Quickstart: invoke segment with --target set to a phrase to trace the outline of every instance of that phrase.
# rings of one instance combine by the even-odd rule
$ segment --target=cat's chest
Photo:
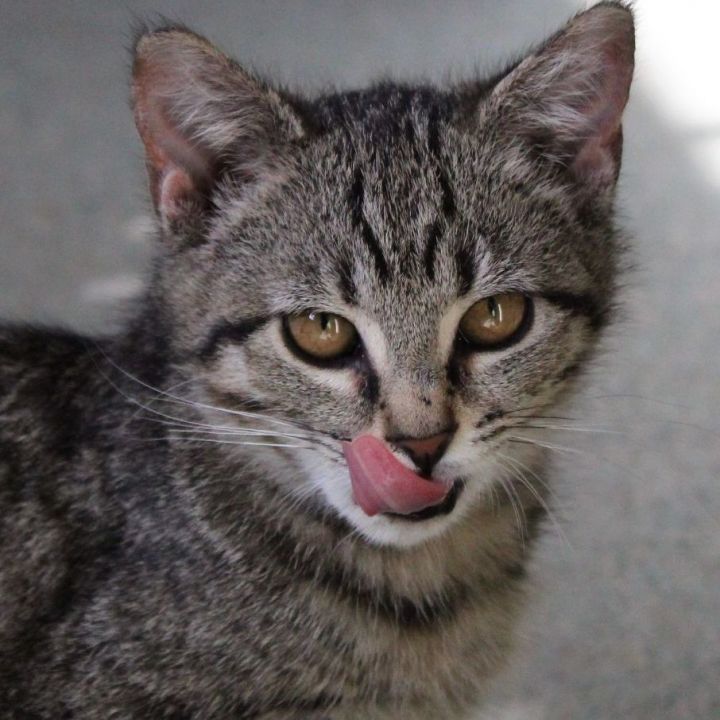
[[[405,609],[405,615],[400,611],[394,617],[384,611],[362,611],[359,606],[328,611],[323,618],[327,629],[337,634],[339,626],[346,637],[347,649],[342,664],[337,665],[337,656],[328,654],[329,666],[338,668],[338,686],[350,707],[355,702],[374,706],[378,699],[392,707],[417,704],[421,708],[445,707],[444,717],[453,717],[447,714],[448,700],[452,698],[462,705],[472,702],[487,677],[488,670],[509,648],[511,641],[511,626],[517,603],[514,591],[497,589],[491,596],[483,597],[480,587],[474,592],[440,610],[423,617]],[[378,709],[377,718],[385,717]]]

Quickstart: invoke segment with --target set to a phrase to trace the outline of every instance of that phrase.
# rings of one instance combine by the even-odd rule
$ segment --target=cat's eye
[[[498,348],[519,339],[527,327],[530,308],[530,300],[523,295],[515,293],[506,293],[490,296],[479,301],[469,308],[460,321],[459,329],[461,337],[472,347],[481,348]]]
[[[331,313],[316,311],[307,311],[286,317],[285,323],[286,331],[292,343],[302,352],[314,359],[322,361],[327,361],[342,358],[352,353],[358,344],[358,335],[354,326],[348,321],[342,317]]]

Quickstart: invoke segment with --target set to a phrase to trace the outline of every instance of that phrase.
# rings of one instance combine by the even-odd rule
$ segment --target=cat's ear
[[[520,140],[547,159],[562,166],[583,190],[591,192],[603,191],[614,186],[619,172],[622,143],[621,117],[628,99],[634,64],[634,26],[632,12],[619,2],[604,2],[578,15],[537,51],[525,59],[497,84],[480,108],[481,114],[507,137]]]
[[[289,105],[276,93],[257,80],[203,38],[183,28],[169,27],[140,35],[135,45],[132,78],[132,101],[136,124],[144,145],[153,203],[165,227],[171,227],[204,213],[211,200],[213,191],[226,171],[231,171],[234,183],[253,182],[269,171],[273,155],[284,141],[301,134],[301,122]]]

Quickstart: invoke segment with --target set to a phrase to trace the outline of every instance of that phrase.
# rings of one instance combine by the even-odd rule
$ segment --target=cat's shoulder
[[[57,381],[78,370],[83,364],[82,358],[88,353],[90,339],[71,331],[19,324],[0,324],[0,401],[9,399],[11,395],[22,387],[30,386],[39,391],[46,383],[54,386],[54,393],[58,391]]]
[[[17,371],[20,367],[35,363],[45,365],[47,361],[59,356],[79,353],[88,347],[89,338],[72,331],[58,328],[18,323],[0,323],[0,370],[7,371]]]
[[[92,358],[88,339],[70,332],[15,325],[0,325],[0,589],[0,679],[5,669],[1,657],[11,657],[20,668],[25,658],[24,651],[38,636],[41,618],[61,617],[70,609],[67,590],[89,560],[95,561],[97,544],[107,543],[118,514],[103,490],[103,465],[88,438],[96,423],[88,397],[92,396]],[[0,705],[4,695],[0,686]]]
[[[53,464],[58,456],[65,457],[70,454],[73,446],[86,435],[85,428],[93,427],[94,410],[97,404],[96,352],[90,339],[70,331],[18,325],[0,325],[0,448],[4,449],[3,455],[8,457],[8,447],[14,447],[25,458],[44,459],[45,464]]]

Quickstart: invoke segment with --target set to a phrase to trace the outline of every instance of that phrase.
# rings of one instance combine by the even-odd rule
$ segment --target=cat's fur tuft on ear
[[[171,227],[189,215],[200,213],[206,208],[212,192],[224,171],[231,171],[235,181],[246,182],[256,178],[263,173],[263,162],[287,137],[301,133],[301,122],[278,94],[253,77],[202,37],[181,27],[170,26],[141,35],[135,44],[132,87],[132,101],[136,124],[145,148],[152,200],[165,227]]]
[[[634,26],[632,13],[625,4],[615,2],[604,2],[578,15],[538,50],[524,60],[499,82],[480,109],[489,122],[498,123],[504,132],[521,139],[547,159],[566,168],[574,181],[585,190],[598,191],[614,186],[619,171],[622,142],[621,117],[628,98],[634,63]]]

